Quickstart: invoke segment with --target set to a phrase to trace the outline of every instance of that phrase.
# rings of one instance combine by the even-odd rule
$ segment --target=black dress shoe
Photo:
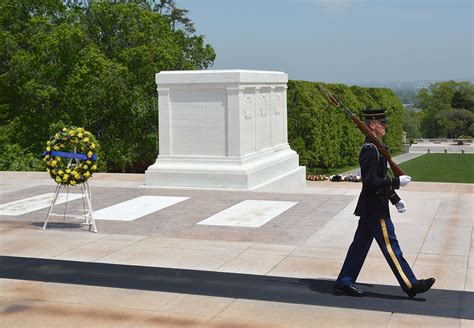
[[[365,296],[365,292],[361,290],[354,286],[345,286],[335,285],[333,288],[334,295],[343,295],[355,297],[361,297]]]
[[[410,289],[406,292],[410,298],[414,297],[417,294],[423,293],[429,290],[435,282],[435,278],[428,278],[430,279],[425,279],[417,280],[413,285],[411,289]]]

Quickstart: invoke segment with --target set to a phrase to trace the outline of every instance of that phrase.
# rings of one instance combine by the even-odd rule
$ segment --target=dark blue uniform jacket
[[[359,158],[359,162],[361,170],[362,184],[362,190],[360,194],[357,206],[354,213],[355,215],[363,217],[370,217],[377,216],[377,219],[390,217],[388,203],[389,199],[392,204],[396,204],[400,199],[393,189],[399,189],[400,182],[398,177],[391,178],[387,176],[387,161],[385,157],[381,155],[375,146],[367,140],[362,147]]]

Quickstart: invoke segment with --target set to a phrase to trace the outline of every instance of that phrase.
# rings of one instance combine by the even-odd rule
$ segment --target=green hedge
[[[289,80],[288,85],[288,137],[291,148],[299,154],[300,164],[307,167],[307,171],[313,173],[326,173],[331,170],[356,165],[360,148],[365,138],[349,117],[340,109],[336,108],[330,104],[314,82]],[[384,141],[389,147],[392,153],[399,151],[402,145],[402,126],[403,110],[402,105],[392,90],[384,88],[364,88],[355,86],[349,87],[342,84],[322,84],[334,93],[355,113],[359,116],[363,108],[387,108],[390,124]],[[21,149],[16,145],[10,146],[0,157],[0,170],[42,170],[42,166],[37,153]],[[145,157],[156,158],[155,139],[151,138],[141,143],[134,143],[132,148],[140,149],[145,153]],[[123,139],[127,139],[126,129],[120,129],[114,138],[110,137],[110,152],[118,151],[111,144],[121,144]],[[0,126],[0,144],[9,144],[7,136],[13,132],[7,133],[5,129],[9,126]],[[135,167],[141,163],[132,161],[128,167]],[[90,117],[99,121],[105,117]],[[106,171],[112,171],[110,166],[102,169]],[[129,172],[134,170],[124,170]]]
[[[359,149],[365,138],[349,117],[340,109],[334,107],[319,90],[318,83],[305,81],[289,80],[288,85],[288,135],[291,148],[299,154],[300,164],[307,167],[307,171],[313,173],[325,173],[333,169],[357,164],[358,160]],[[385,88],[366,88],[355,86],[349,87],[342,84],[326,84],[321,84],[336,95],[349,108],[360,117],[361,111],[366,108],[386,108],[389,119],[389,128],[384,140],[392,153],[400,150],[402,146],[402,130],[403,108],[401,103],[392,90]]]

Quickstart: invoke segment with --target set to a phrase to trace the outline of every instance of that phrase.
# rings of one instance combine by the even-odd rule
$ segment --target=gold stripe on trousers
[[[386,224],[384,219],[382,218],[380,221],[384,238],[387,250],[399,273],[408,288],[411,289],[412,285],[403,270],[397,258],[394,253],[390,243],[387,229]]]

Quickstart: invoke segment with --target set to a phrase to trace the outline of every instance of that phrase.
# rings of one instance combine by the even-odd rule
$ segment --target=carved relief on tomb
[[[258,109],[262,117],[266,117],[268,115],[270,104],[269,94],[267,93],[260,93],[258,99]]]
[[[243,94],[244,99],[243,100],[243,106],[242,106],[245,119],[251,119],[253,114],[254,108],[254,94]]]
[[[278,115],[281,113],[283,105],[282,102],[282,98],[281,93],[275,93],[273,99],[273,106],[275,114]]]

